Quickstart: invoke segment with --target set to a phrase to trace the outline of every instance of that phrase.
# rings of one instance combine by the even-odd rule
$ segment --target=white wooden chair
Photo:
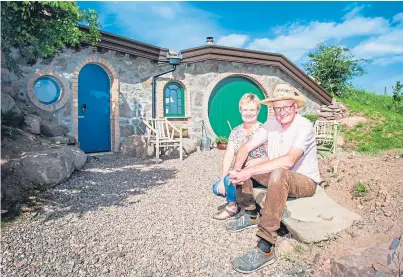
[[[160,149],[162,149],[164,153],[171,153],[173,149],[178,148],[180,156],[180,160],[183,160],[182,135],[182,129],[175,126],[165,118],[161,118],[157,119],[144,119],[144,123],[147,128],[147,145],[151,145],[155,147],[156,157],[156,163],[159,163]],[[178,136],[174,135],[177,131]]]
[[[334,120],[330,121],[319,120],[315,122],[314,128],[315,128],[317,148],[318,156],[319,157],[323,158],[331,154],[335,154],[337,150],[337,146],[338,136],[341,129],[341,126],[339,122]]]

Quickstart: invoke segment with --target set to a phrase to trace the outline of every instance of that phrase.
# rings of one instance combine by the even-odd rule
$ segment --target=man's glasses
[[[273,110],[277,113],[281,112],[282,110],[286,112],[290,112],[292,107],[294,106],[295,102],[293,104],[289,106],[277,107],[273,107]]]

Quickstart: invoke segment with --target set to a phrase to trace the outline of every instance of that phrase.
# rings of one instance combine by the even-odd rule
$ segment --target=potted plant
[[[228,138],[227,138],[223,136],[218,136],[215,141],[217,145],[217,148],[221,150],[226,150],[228,141]]]

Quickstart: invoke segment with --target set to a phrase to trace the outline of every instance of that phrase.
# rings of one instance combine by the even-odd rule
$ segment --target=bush
[[[354,186],[354,191],[353,189],[354,196],[359,197],[361,197],[365,195],[368,191],[367,186],[365,184],[359,183]]]
[[[303,116],[312,122],[315,122],[319,117],[318,115],[314,114],[306,114]]]
[[[228,143],[228,138],[227,138],[224,136],[218,136],[215,141],[217,144],[220,143]]]

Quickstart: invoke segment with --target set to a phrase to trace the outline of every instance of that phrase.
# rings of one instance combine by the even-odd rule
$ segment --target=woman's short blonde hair
[[[261,106],[259,98],[256,95],[252,93],[245,93],[241,98],[239,102],[239,109],[241,109],[241,106],[245,104],[254,103],[257,105],[257,110],[259,111]]]

